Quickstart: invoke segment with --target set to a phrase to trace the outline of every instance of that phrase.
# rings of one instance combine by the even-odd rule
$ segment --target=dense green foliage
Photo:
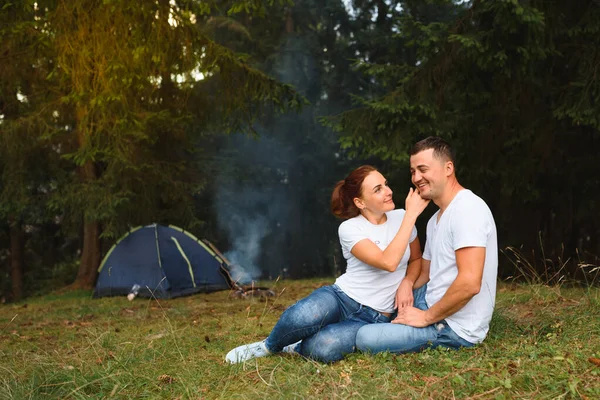
[[[0,1],[0,264],[0,296],[19,296],[76,279],[77,286],[91,287],[98,263],[115,238],[133,226],[155,222],[176,224],[213,241],[224,251],[246,246],[242,261],[255,263],[262,277],[303,277],[341,273],[344,267],[336,237],[337,222],[329,213],[329,194],[335,182],[361,163],[375,163],[391,181],[399,208],[409,185],[407,150],[413,142],[429,134],[450,138],[457,150],[458,180],[488,201],[496,217],[501,248],[511,247],[501,259],[501,276],[518,275],[524,264],[540,275],[582,279],[581,266],[593,271],[600,253],[599,204],[595,195],[600,183],[594,161],[600,147],[600,93],[597,75],[600,44],[600,7],[596,1],[554,2],[535,1],[365,0],[227,1],[163,0],[141,3],[129,0],[93,0]],[[432,206],[417,223],[421,234],[427,217],[434,210]]]
[[[81,0],[70,2],[57,1],[5,2],[2,8],[2,52],[7,60],[2,75],[2,182],[0,216],[20,231],[23,224],[40,224],[30,216],[47,213],[60,216],[62,233],[81,233],[81,262],[76,285],[86,287],[93,285],[101,256],[101,237],[113,239],[131,226],[154,221],[176,223],[192,228],[196,224],[194,196],[206,182],[206,171],[194,158],[195,141],[202,135],[250,129],[252,122],[268,107],[275,110],[297,109],[303,100],[287,85],[283,85],[248,65],[244,58],[212,40],[205,28],[212,13],[219,12],[215,4],[165,0],[142,4],[127,0],[101,2]],[[238,2],[226,9],[231,15],[243,10],[263,14],[265,6],[258,2]],[[63,162],[56,171],[49,168],[52,158]],[[44,195],[44,204],[34,194],[41,189]]]
[[[377,156],[395,161],[402,168],[406,168],[407,151],[413,142],[428,135],[440,135],[452,141],[456,147],[458,176],[463,184],[481,195],[490,205],[496,217],[501,245],[523,245],[525,253],[542,250],[538,260],[550,259],[560,264],[571,257],[570,271],[575,276],[581,261],[597,262],[600,246],[598,189],[600,182],[594,162],[600,146],[600,84],[597,78],[598,61],[600,57],[600,5],[594,1],[559,2],[515,1],[475,1],[454,6],[451,19],[434,16],[426,11],[443,3],[449,8],[451,2],[431,1],[397,19],[397,38],[415,50],[416,58],[410,59],[400,56],[384,64],[366,66],[373,76],[386,82],[390,88],[382,97],[362,97],[360,107],[342,114],[335,122],[342,133],[342,143],[358,154]],[[548,267],[544,261],[538,268]]]

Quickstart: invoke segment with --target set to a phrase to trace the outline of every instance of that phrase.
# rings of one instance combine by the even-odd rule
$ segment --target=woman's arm
[[[421,258],[421,269],[420,274],[418,278],[413,285],[415,289],[417,289],[429,282],[429,278],[430,266],[431,262],[432,261]]]
[[[421,273],[422,263],[422,255],[420,243],[418,237],[410,243],[410,258],[408,262],[408,266],[404,280],[410,282],[412,287],[419,277]]]
[[[422,257],[421,259],[421,251],[419,239],[417,238],[412,242],[410,244],[410,258],[405,276],[398,288],[396,294],[396,307],[398,308],[408,306],[412,306],[414,302],[413,292],[413,288],[420,275]]]
[[[363,262],[376,268],[391,272],[395,271],[398,265],[403,257],[409,241],[411,233],[417,218],[425,208],[430,201],[422,199],[418,192],[411,188],[406,199],[406,211],[399,229],[395,236],[386,249],[382,251],[375,243],[368,239],[364,239],[355,244],[351,251],[353,255]]]

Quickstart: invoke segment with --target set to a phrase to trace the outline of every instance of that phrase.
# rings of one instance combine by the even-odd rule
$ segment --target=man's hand
[[[396,307],[399,309],[405,307],[413,306],[414,300],[412,287],[413,283],[407,279],[404,279],[401,283],[396,293]]]
[[[411,306],[398,309],[397,316],[391,323],[402,324],[415,327],[425,327],[431,325],[434,321],[430,322],[428,319],[428,315],[427,312]]]

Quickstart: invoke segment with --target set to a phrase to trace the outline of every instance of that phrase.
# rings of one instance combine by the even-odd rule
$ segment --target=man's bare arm
[[[414,307],[399,309],[397,318],[392,322],[418,327],[422,327],[427,326],[442,320],[458,311],[467,304],[469,300],[479,292],[481,286],[485,256],[485,247],[466,247],[456,251],[456,257],[458,270],[458,274],[455,280],[450,286],[445,294],[439,301],[426,311],[422,311]]]

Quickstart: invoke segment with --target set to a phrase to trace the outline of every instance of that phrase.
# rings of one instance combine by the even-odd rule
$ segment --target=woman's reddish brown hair
[[[362,194],[362,184],[365,178],[372,172],[378,170],[374,167],[369,165],[363,165],[352,171],[345,179],[338,182],[333,190],[331,198],[331,212],[337,217],[343,219],[349,219],[358,216],[361,212],[354,203],[354,198],[360,198]]]

